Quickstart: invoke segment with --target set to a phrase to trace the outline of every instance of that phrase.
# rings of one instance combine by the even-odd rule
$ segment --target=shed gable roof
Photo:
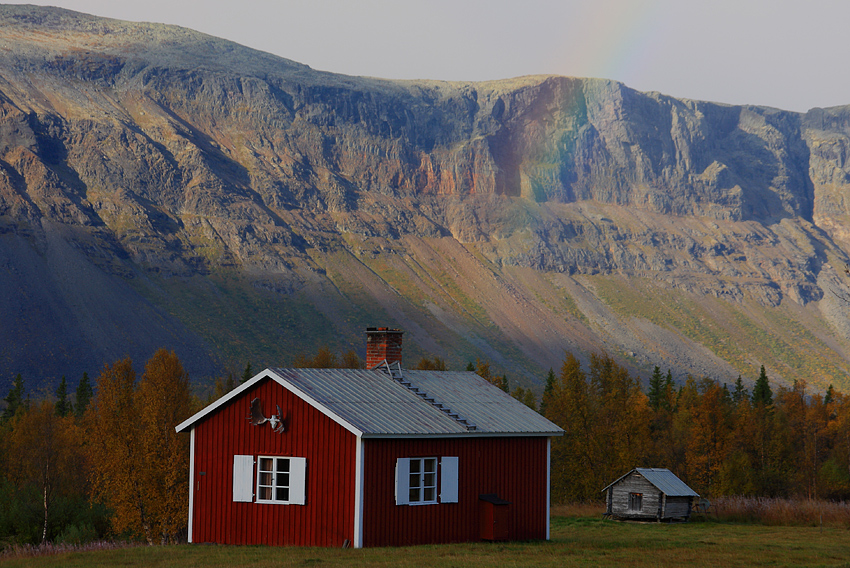
[[[196,424],[258,382],[267,378],[275,381],[312,405],[356,435],[367,437],[421,437],[514,436],[541,436],[560,435],[564,432],[559,427],[472,372],[432,371],[403,371],[404,381],[428,395],[418,395],[404,384],[379,370],[341,369],[274,369],[267,369],[177,426],[177,431],[188,431]],[[440,410],[434,403],[442,403],[451,413]],[[474,429],[467,429],[467,422],[475,425]],[[467,420],[462,422],[451,414]]]
[[[664,468],[635,468],[619,478],[604,488],[603,491],[618,483],[631,474],[636,472],[642,476],[649,482],[667,496],[672,497],[699,497],[699,495],[668,469]]]

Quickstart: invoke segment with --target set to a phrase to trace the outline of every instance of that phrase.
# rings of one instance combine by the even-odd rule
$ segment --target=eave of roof
[[[273,380],[357,436],[365,438],[419,438],[551,436],[563,435],[563,430],[485,381],[473,373],[422,371],[404,371],[406,379],[417,383],[427,390],[430,398],[435,398],[462,414],[477,427],[470,431],[462,422],[449,418],[449,414],[426,402],[398,381],[377,370],[316,369],[266,369],[175,427],[178,432],[188,431],[205,418],[266,378]]]
[[[604,492],[631,474],[636,472],[642,476],[654,486],[668,496],[673,497],[699,497],[699,494],[694,491],[668,469],[664,468],[634,468],[611,483],[602,490]]]

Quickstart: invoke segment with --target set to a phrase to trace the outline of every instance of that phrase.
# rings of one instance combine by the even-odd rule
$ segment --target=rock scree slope
[[[0,390],[18,371],[34,384],[54,384],[128,355],[140,366],[158,347],[174,348],[195,380],[251,365],[281,365],[324,344],[337,351],[364,349],[363,328],[385,324],[405,329],[405,363],[429,354],[445,358],[454,369],[480,357],[517,384],[539,388],[549,367],[557,369],[567,349],[581,357],[604,350],[645,378],[656,364],[677,376],[708,376],[731,384],[739,374],[752,381],[762,363],[778,383],[804,379],[816,389],[848,387],[850,200],[850,106],[795,113],[764,107],[723,105],[639,92],[611,80],[534,76],[480,83],[381,80],[328,73],[187,29],[106,19],[54,8],[0,5]]]

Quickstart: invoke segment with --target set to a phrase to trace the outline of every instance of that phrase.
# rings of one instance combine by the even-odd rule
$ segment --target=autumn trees
[[[634,467],[668,467],[702,495],[790,496],[845,499],[850,496],[850,399],[831,387],[824,396],[811,392],[803,381],[773,389],[763,366],[749,396],[740,376],[730,387],[713,379],[688,377],[683,384],[675,385],[669,372],[665,377],[657,366],[648,381],[647,395],[642,394],[638,381],[606,355],[592,355],[586,372],[574,355],[567,353],[559,375],[549,374],[541,406],[543,413],[566,431],[563,437],[553,439],[552,454],[553,500],[597,500],[600,489]]]
[[[86,374],[79,383],[73,405],[63,379],[55,396],[30,403],[24,396],[23,380],[18,377],[6,400],[6,412],[0,420],[2,439],[0,446],[0,497],[7,507],[0,508],[0,535],[21,542],[35,543],[56,539],[67,542],[94,538],[106,532],[105,519],[111,522],[112,535],[139,535],[150,543],[175,542],[185,530],[188,512],[188,435],[175,433],[174,426],[192,414],[198,405],[190,390],[189,380],[174,352],[159,350],[147,363],[139,381],[129,358],[105,366],[98,379],[95,394]]]
[[[564,436],[553,439],[552,456],[553,499],[562,502],[597,498],[607,479],[612,480],[623,473],[623,464],[641,465],[649,450],[649,411],[646,397],[641,391],[639,382],[607,355],[592,355],[588,373],[583,370],[580,363],[573,355],[568,353],[558,375],[544,394],[542,405],[546,416],[565,430]]]
[[[21,542],[37,543],[57,539],[67,541],[85,533],[96,536],[100,508],[88,506],[88,471],[85,453],[85,436],[77,418],[71,413],[72,409],[66,393],[64,402],[61,383],[56,402],[45,398],[33,401],[26,395],[23,378],[18,374],[6,400],[7,405],[0,423],[0,491],[0,535]]]
[[[148,362],[141,380],[137,383],[131,361],[126,359],[105,367],[97,381],[97,393],[86,416],[94,494],[113,509],[113,526],[116,532],[128,530],[143,535],[149,544],[175,542],[187,523],[188,438],[175,433],[174,426],[190,416],[194,408],[188,378],[175,354],[161,349]]]
[[[702,495],[793,496],[836,499],[850,498],[850,398],[831,387],[821,396],[801,380],[789,386],[772,386],[763,366],[750,394],[740,376],[729,386],[713,379],[688,377],[682,384],[674,384],[671,374],[655,367],[644,394],[639,380],[606,354],[591,354],[585,366],[569,352],[558,370],[547,374],[540,411],[564,429],[566,435],[552,439],[552,496],[555,501],[597,500],[603,487],[635,466],[668,467]],[[66,380],[53,395],[32,402],[19,375],[5,399],[6,407],[0,419],[0,534],[31,542],[103,534],[108,519],[113,534],[137,534],[150,543],[175,542],[186,529],[189,437],[173,430],[199,406],[176,354],[161,349],[148,361],[140,378],[128,358],[105,366],[96,380],[96,390],[85,374],[71,397]],[[359,359],[322,350],[313,357],[300,357],[300,364],[361,366]],[[487,362],[478,361],[470,368],[500,388],[508,389],[506,377],[494,373]],[[510,394],[534,407],[537,401],[530,389],[516,389]],[[417,368],[446,370],[443,359],[421,359]],[[238,379],[238,370],[229,379],[230,389]]]
[[[58,497],[68,497],[74,489],[85,485],[85,468],[83,450],[83,440],[73,416],[57,416],[53,405],[48,401],[41,401],[25,411],[17,413],[6,441],[7,455],[7,477],[13,486],[22,491],[33,491],[41,505],[41,526],[39,541],[48,541],[48,531]]]

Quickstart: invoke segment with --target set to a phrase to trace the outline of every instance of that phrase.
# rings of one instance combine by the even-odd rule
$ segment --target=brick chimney
[[[366,368],[371,369],[385,361],[390,364],[398,363],[401,364],[402,354],[402,336],[404,332],[401,330],[384,327],[375,328],[371,327],[366,329],[367,340],[366,363]]]

